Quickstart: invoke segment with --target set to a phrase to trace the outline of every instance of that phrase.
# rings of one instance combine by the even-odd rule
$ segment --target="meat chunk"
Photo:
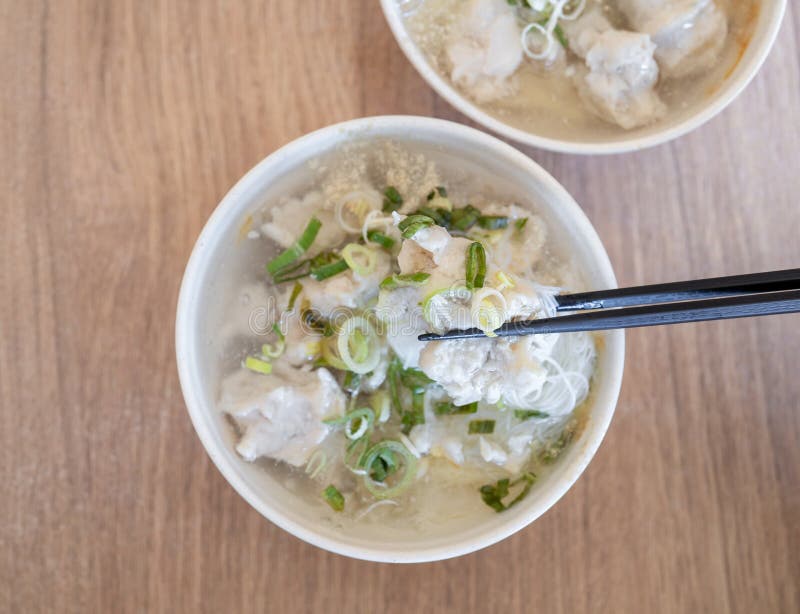
[[[447,54],[452,66],[451,78],[458,85],[463,88],[478,102],[487,102],[507,95],[513,89],[508,80],[522,62],[521,32],[513,10],[506,0],[471,0],[462,17],[455,25],[455,33],[447,48]]]
[[[285,349],[281,358],[294,367],[299,367],[308,363],[316,357],[319,351],[319,345],[323,338],[321,334],[304,324],[301,313],[296,309],[291,312],[284,312],[278,324],[285,337]]]
[[[719,55],[727,35],[727,21],[723,12],[714,0],[619,0],[618,5],[636,30],[648,34],[656,45],[655,56],[664,77],[681,77],[702,71],[710,67]]]
[[[454,340],[443,343],[428,343],[420,354],[419,365],[428,377],[439,383],[458,406],[478,401],[494,404],[507,397],[511,403],[531,396],[544,385],[548,373],[536,355],[537,345],[549,336],[537,336],[510,339],[474,339]],[[527,409],[522,405],[516,403],[516,408]]]
[[[445,421],[436,419],[431,416],[424,424],[415,426],[409,436],[416,449],[422,454],[447,459],[457,465],[462,465],[465,460],[463,438],[453,434],[451,426]]]
[[[431,274],[427,285],[431,288],[446,287],[455,282],[464,280],[466,274],[465,253],[472,241],[462,237],[452,237],[445,228],[438,226],[433,226],[419,230],[411,239],[403,241],[398,257],[398,263],[402,274],[421,272]]]
[[[614,29],[598,11],[588,13],[569,26],[568,32],[573,43],[573,50],[585,59],[585,68],[576,73],[577,85],[582,98],[592,110],[600,116],[628,130],[648,124],[664,115],[666,108],[655,91],[659,75],[659,68],[653,56],[656,47],[647,34]]]
[[[428,331],[419,304],[419,292],[417,288],[411,287],[405,287],[390,291],[381,291],[376,308],[376,315],[381,322],[388,344],[406,368],[418,366],[419,354],[425,344],[417,339],[418,335]]]
[[[391,272],[391,256],[384,251],[375,249],[377,261],[375,269],[367,275],[361,275],[351,270],[341,273],[322,281],[317,281],[309,278],[302,281],[303,288],[301,299],[307,300],[310,307],[319,313],[322,317],[330,319],[342,308],[350,310],[363,308],[368,302],[377,296],[377,289],[380,283]]]
[[[284,248],[291,246],[301,235],[312,216],[315,216],[323,223],[313,244],[307,255],[312,256],[320,252],[340,244],[345,239],[346,233],[336,221],[333,211],[325,207],[325,199],[322,193],[318,191],[312,191],[302,198],[292,198],[283,203],[270,208],[271,220],[261,225],[260,230],[261,234],[271,239]]]
[[[399,356],[405,367],[419,367],[420,353],[426,345],[416,339],[419,334],[433,330],[439,332],[455,328],[468,328],[481,325],[476,314],[478,293],[467,290],[465,284],[467,250],[473,240],[451,236],[445,228],[435,225],[420,230],[403,242],[398,257],[401,273],[408,274],[423,272],[430,276],[422,286],[413,286],[381,291],[376,308],[377,317],[384,322],[386,337],[393,351]],[[490,297],[493,301],[488,306],[500,304],[503,319],[526,318],[533,317],[544,309],[538,287],[522,279],[503,276],[504,282],[500,285],[498,275],[501,271],[487,253],[486,279]],[[447,360],[458,362],[458,356],[452,355]],[[453,365],[454,373],[458,373],[459,365]]]
[[[237,452],[246,460],[253,461],[260,457],[270,457],[297,466],[305,464],[315,447],[323,441],[331,429],[321,421],[326,417],[343,415],[345,405],[345,397],[331,373],[322,367],[313,372],[283,367],[268,377],[241,369],[224,380],[220,404],[223,411],[231,415],[243,433],[236,447]]]

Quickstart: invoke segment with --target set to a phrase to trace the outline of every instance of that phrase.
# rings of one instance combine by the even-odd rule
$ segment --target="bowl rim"
[[[292,158],[308,161],[312,143],[334,137],[340,143],[353,138],[368,138],[370,131],[419,134],[424,131],[452,135],[512,162],[558,195],[557,205],[580,235],[588,241],[588,249],[596,262],[601,281],[610,287],[618,286],[608,255],[589,219],[563,186],[534,161],[515,148],[479,130],[446,120],[413,116],[380,116],[356,119],[324,127],[288,143],[265,158],[244,175],[224,197],[209,217],[196,242],[183,275],[177,305],[175,331],[176,355],[179,378],[186,406],[194,428],[206,451],[222,475],[240,496],[272,523],[308,543],[329,551],[354,558],[379,562],[411,563],[441,560],[470,553],[489,546],[519,531],[547,511],[570,489],[594,456],[608,428],[617,405],[621,385],[625,351],[624,331],[611,331],[607,339],[604,379],[608,380],[605,409],[586,426],[579,450],[566,471],[527,513],[513,516],[502,525],[465,539],[413,550],[391,550],[381,547],[370,548],[327,537],[277,510],[240,475],[234,463],[215,439],[210,413],[214,409],[203,400],[199,370],[193,357],[197,352],[194,329],[200,310],[194,299],[200,288],[200,281],[212,262],[210,245],[228,228],[231,215],[243,208],[243,196],[275,167]]]
[[[654,147],[678,138],[700,127],[720,113],[737,98],[760,70],[775,42],[786,11],[787,0],[772,0],[779,6],[770,15],[763,38],[755,52],[748,57],[743,57],[737,65],[733,75],[724,82],[719,95],[715,97],[697,113],[688,117],[670,128],[666,128],[650,135],[636,138],[596,142],[577,140],[573,141],[541,136],[512,126],[490,115],[462,94],[434,69],[408,33],[397,8],[397,0],[380,0],[383,13],[396,41],[411,64],[429,85],[454,108],[472,120],[497,134],[523,144],[555,152],[584,155],[625,153]]]

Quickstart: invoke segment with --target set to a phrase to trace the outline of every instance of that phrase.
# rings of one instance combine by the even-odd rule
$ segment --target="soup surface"
[[[422,526],[502,512],[524,498],[584,426],[596,356],[596,340],[589,334],[541,335],[510,339],[491,338],[502,322],[553,316],[553,296],[564,287],[579,286],[578,276],[552,246],[544,220],[526,206],[476,190],[464,177],[443,176],[430,160],[389,141],[348,148],[309,167],[309,188],[266,205],[244,221],[241,235],[263,255],[232,300],[219,334],[224,339],[226,370],[219,393],[219,409],[229,417],[239,455],[278,474],[289,489],[306,494],[333,522],[377,523],[384,528]],[[417,340],[420,333],[472,327],[483,329],[488,338],[426,343]]]

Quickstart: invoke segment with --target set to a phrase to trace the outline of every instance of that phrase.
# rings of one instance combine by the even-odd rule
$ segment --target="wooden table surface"
[[[179,281],[194,240],[219,199],[242,174],[268,153],[308,131],[345,119],[387,113],[431,115],[466,121],[428,88],[396,47],[376,1],[296,2],[262,1],[0,0],[0,334],[0,612],[478,612],[799,612],[800,601],[800,315],[640,330],[629,333],[624,385],[616,417],[595,460],[572,490],[536,524],[488,550],[438,564],[391,566],[350,560],[309,546],[267,522],[235,493],[207,458],[185,411],[174,362],[173,323]],[[622,285],[795,267],[800,264],[800,12],[791,5],[774,51],[745,94],[717,119],[676,142],[638,154],[587,158],[524,150],[561,181],[583,206],[606,244]]]

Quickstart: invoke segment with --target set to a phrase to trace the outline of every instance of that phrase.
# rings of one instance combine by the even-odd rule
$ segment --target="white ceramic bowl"
[[[232,429],[214,405],[220,380],[219,348],[215,339],[215,319],[220,316],[220,296],[230,297],[252,266],[264,243],[238,240],[243,219],[263,204],[285,194],[300,193],[309,188],[308,162],[349,142],[388,138],[429,156],[445,171],[456,168],[489,188],[516,195],[521,204],[536,202],[538,212],[546,219],[550,233],[569,248],[587,289],[617,287],[607,254],[586,216],[566,191],[547,172],[517,150],[489,135],[456,123],[420,117],[388,116],[356,120],[324,128],[294,141],[263,160],[235,185],[210,217],[193,250],[182,283],[177,311],[176,334],[177,361],[183,394],[195,429],[212,460],[237,492],[269,520],[303,540],[333,552],[362,559],[389,562],[421,562],[457,556],[490,545],[525,527],[552,506],[572,485],[590,461],[605,434],[616,405],[622,377],[624,357],[624,335],[620,330],[605,334],[594,384],[591,417],[585,430],[523,502],[504,513],[492,515],[484,524],[453,530],[442,526],[436,534],[413,533],[402,538],[365,534],[361,531],[334,528],[320,522],[319,511],[286,487],[263,467],[243,461],[235,452]]]
[[[401,13],[400,4],[418,4],[420,0],[380,0],[384,14],[399,45],[411,63],[433,89],[459,111],[473,120],[496,133],[524,144],[558,152],[581,154],[608,154],[639,150],[660,144],[681,136],[697,128],[718,114],[739,95],[759,70],[774,43],[786,8],[786,0],[762,0],[753,34],[741,58],[735,68],[715,91],[699,101],[679,111],[671,112],[667,118],[652,125],[607,137],[599,137],[585,140],[554,138],[522,130],[506,123],[487,113],[453,86],[433,68],[407,30]]]

